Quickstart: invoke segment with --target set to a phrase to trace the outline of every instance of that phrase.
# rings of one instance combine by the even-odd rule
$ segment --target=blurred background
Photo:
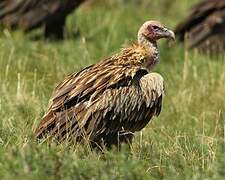
[[[25,1],[3,0],[0,4],[0,83],[0,177],[7,179],[17,178],[22,179],[77,179],[191,179],[223,179],[225,175],[225,152],[225,70],[223,32],[224,26],[222,13],[216,13],[215,21],[202,22],[197,28],[184,38],[188,43],[179,42],[179,27],[185,24],[189,15],[193,16],[207,7],[212,13],[216,8],[220,12],[224,7],[220,0],[214,1],[213,5],[207,5],[191,14],[193,7],[200,0],[97,0],[73,1],[29,0]],[[120,153],[115,150],[103,153],[92,152],[86,147],[79,147],[73,148],[62,145],[50,147],[46,144],[39,145],[32,139],[32,131],[37,125],[46,110],[53,88],[68,74],[78,71],[87,66],[118,52],[124,44],[136,42],[137,31],[143,22],[150,19],[159,20],[169,28],[177,31],[178,38],[175,44],[169,44],[163,40],[159,42],[161,57],[161,63],[153,70],[163,75],[165,82],[166,94],[164,99],[162,112],[158,118],[153,120],[143,131],[137,134],[131,149],[125,147]],[[222,43],[218,51],[214,49],[207,50],[197,47],[203,42],[209,44]],[[215,41],[207,40],[211,35],[215,35],[214,27],[219,27],[220,32]],[[188,46],[192,39],[196,40],[195,46]],[[209,17],[203,13],[203,17]]]

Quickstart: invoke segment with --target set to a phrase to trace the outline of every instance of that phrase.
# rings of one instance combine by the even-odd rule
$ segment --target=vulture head
[[[166,38],[170,39],[175,40],[175,36],[174,32],[170,30],[163,26],[160,22],[156,21],[146,21],[141,27],[138,32],[138,43],[141,44],[148,42],[152,43],[156,43],[156,41],[162,38]]]

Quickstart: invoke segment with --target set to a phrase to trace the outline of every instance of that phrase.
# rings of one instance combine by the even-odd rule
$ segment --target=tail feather
[[[43,118],[40,124],[36,130],[35,130],[34,134],[37,139],[41,139],[47,136],[50,131],[54,128],[56,121],[56,117],[52,111],[48,111],[50,112],[46,114]]]
[[[79,124],[78,119],[84,120],[80,117],[84,117],[84,105],[80,105],[63,111],[57,112],[53,112],[50,107],[50,109],[49,110],[43,118],[39,126],[34,133],[36,138],[38,139],[42,139],[48,137],[53,137],[59,141],[63,141],[67,135],[69,135],[73,130],[77,136],[81,134],[80,129],[82,129],[81,125]]]

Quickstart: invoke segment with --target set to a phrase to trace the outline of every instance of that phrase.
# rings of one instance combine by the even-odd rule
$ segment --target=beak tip
[[[174,41],[175,41],[176,37],[175,39],[175,33],[171,30],[169,30],[169,38]]]

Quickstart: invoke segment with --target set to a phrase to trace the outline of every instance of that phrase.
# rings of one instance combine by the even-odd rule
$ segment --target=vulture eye
[[[159,27],[155,25],[153,25],[152,28],[154,30],[160,30],[160,27]]]

